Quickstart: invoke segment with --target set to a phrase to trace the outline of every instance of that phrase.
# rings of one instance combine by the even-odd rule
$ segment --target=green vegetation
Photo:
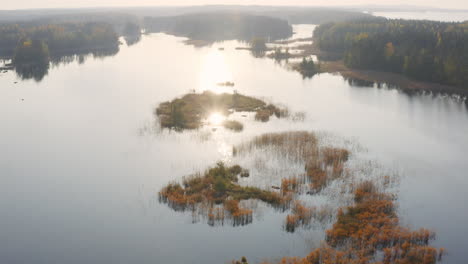
[[[220,113],[227,117],[232,111],[241,112],[259,112],[268,111],[268,117],[274,114],[280,117],[284,117],[285,110],[281,110],[277,107],[272,105],[268,105],[261,100],[236,93],[232,94],[222,93],[224,94],[218,94],[208,91],[198,94],[188,94],[182,97],[169,102],[161,103],[156,110],[156,114],[159,118],[160,123],[162,128],[172,128],[177,130],[184,129],[196,129],[202,126],[204,120],[208,118],[213,113]],[[227,124],[239,128],[238,124]]]
[[[289,116],[289,112],[287,109],[283,108],[283,109],[276,106],[272,104],[268,104],[268,105],[257,110],[255,116],[255,120],[263,122],[268,122],[271,116],[275,116],[278,118],[284,118]]]
[[[239,202],[243,200],[255,199],[263,201],[274,206],[280,206],[285,201],[279,193],[260,189],[255,187],[244,187],[237,184],[239,175],[248,175],[248,172],[237,165],[231,167],[227,167],[221,162],[215,166],[206,171],[204,175],[194,175],[183,180],[182,184],[176,183],[172,183],[163,188],[159,193],[160,201],[167,204],[173,209],[177,211],[182,211],[189,210],[194,211],[203,209],[203,213],[207,215],[209,224],[212,225],[219,221],[223,221],[227,218],[232,219],[234,225],[244,225],[252,222],[252,210],[241,208]]]
[[[319,64],[315,64],[313,60],[311,59],[303,58],[302,62],[298,64],[295,68],[295,69],[301,73],[303,77],[308,77],[308,78],[312,77],[316,74],[320,72],[320,66]]]
[[[351,186],[355,204],[338,209],[336,221],[331,228],[326,231],[326,239],[320,246],[312,251],[305,258],[285,257],[274,263],[303,264],[346,264],[350,263],[371,264],[379,263],[384,264],[434,264],[441,261],[445,252],[444,248],[437,249],[429,244],[435,237],[435,233],[426,229],[421,229],[413,231],[401,225],[397,213],[394,194],[387,193],[379,188],[376,181],[367,180]],[[298,225],[310,221],[310,217],[314,214],[314,209],[305,207],[301,203],[296,201],[293,207],[292,212],[286,219],[286,230],[293,232]],[[261,262],[267,264],[272,262]]]
[[[204,13],[186,14],[178,16],[164,17],[144,17],[144,24],[147,32],[164,32],[175,35],[187,37],[191,39],[200,40],[217,41],[238,39],[239,40],[249,41],[255,38],[262,38],[272,40],[288,38],[292,35],[292,28],[286,21],[276,18],[239,13],[240,12],[214,12],[212,13]]]
[[[341,23],[331,23],[322,25],[316,28],[314,35],[320,48],[326,51],[342,53],[345,65],[352,68],[378,70],[399,73],[415,79],[468,88],[468,37],[468,23],[449,23],[429,21],[415,21],[380,19],[376,19]]]
[[[139,25],[135,23],[129,22],[127,22],[123,30],[123,35],[126,36],[131,36],[140,35],[141,33],[141,29]]]
[[[263,38],[255,38],[251,40],[250,45],[250,50],[253,56],[258,58],[261,57],[265,56],[265,54],[268,48],[267,49],[266,40]]]
[[[50,58],[49,51],[47,45],[43,41],[39,40],[24,40],[19,43],[15,51],[13,59],[13,63],[16,71],[22,79],[28,79],[33,78],[37,81],[40,81],[47,74],[49,67],[49,62]]]
[[[127,22],[124,27],[123,31],[123,35],[127,43],[127,45],[132,45],[138,43],[141,39],[141,29],[139,25],[135,23],[131,22]]]
[[[372,15],[368,14],[358,11],[351,11],[335,9],[325,8],[302,7],[298,8],[279,8],[278,10],[266,11],[261,12],[265,15],[269,16],[276,17],[287,20],[291,24],[316,24],[316,25],[333,22],[340,22],[353,20],[360,19],[369,19],[373,17]]]
[[[305,258],[294,258],[286,257],[275,263],[302,264],[343,264],[354,263],[367,264],[376,263],[389,264],[393,263],[402,264],[434,264],[440,261],[445,253],[445,248],[438,249],[429,245],[431,240],[435,239],[435,233],[426,229],[413,231],[400,225],[396,210],[393,195],[380,191],[372,181],[366,181],[357,185],[354,192],[355,204],[338,210],[337,219],[332,228],[326,231],[326,241],[318,248],[314,250]],[[300,204],[295,205],[295,214],[287,217],[287,222],[293,229],[295,223],[308,219],[311,211]],[[267,264],[271,262],[261,262]]]
[[[27,39],[29,40],[20,41],[17,48],[16,47],[15,53],[13,59],[13,63],[17,65],[20,64],[24,65],[27,64],[48,65],[49,61],[49,50],[47,46],[44,41],[35,39],[36,40],[31,40]]]
[[[233,156],[248,155],[254,149],[264,149],[263,153],[270,151],[277,151],[286,157],[302,161],[306,165],[304,175],[296,178],[284,178],[281,182],[281,187],[272,187],[272,191],[237,184],[240,177],[250,177],[249,172],[238,165],[227,167],[222,163],[218,163],[216,167],[208,169],[203,175],[199,174],[184,178],[182,184],[172,183],[163,188],[160,192],[160,201],[166,203],[173,209],[179,211],[191,210],[193,214],[198,213],[206,216],[210,225],[223,221],[227,218],[234,220],[234,224],[249,224],[252,220],[252,210],[247,208],[241,208],[240,202],[244,200],[256,199],[264,202],[281,211],[291,209],[291,213],[287,218],[285,226],[286,231],[293,232],[299,226],[309,225],[313,219],[324,222],[332,212],[326,208],[306,207],[296,200],[299,194],[320,192],[333,180],[343,175],[343,164],[348,160],[349,154],[348,150],[329,147],[319,147],[315,134],[306,132],[286,132],[280,133],[265,134],[255,138],[251,141],[235,147],[233,151]]]
[[[276,47],[278,48],[275,48],[273,53],[270,55],[268,56],[278,61],[283,60],[285,60],[291,58],[292,55],[289,52],[289,48],[287,48],[283,51],[284,50],[280,47]]]
[[[38,26],[11,24],[0,26],[0,47],[4,50],[13,50],[17,48],[18,43],[22,44],[20,40],[29,39],[42,41],[48,48],[51,54],[55,55],[62,53],[72,53],[80,51],[89,51],[97,49],[114,48],[118,47],[118,37],[111,25],[103,23],[87,23],[81,24],[65,23],[63,24],[51,24]]]
[[[233,259],[232,264],[248,264],[247,258],[244,256],[243,256],[240,261],[236,261],[234,260]]]
[[[250,43],[251,49],[255,51],[262,52],[263,50],[263,52],[267,50],[266,42],[264,38],[254,38]]]

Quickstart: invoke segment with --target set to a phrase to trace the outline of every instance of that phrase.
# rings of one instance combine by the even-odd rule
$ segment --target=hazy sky
[[[336,0],[0,0],[0,9],[14,9],[37,8],[59,8],[82,7],[111,6],[137,6],[178,5],[193,5],[216,4],[230,4],[253,5],[324,5],[328,6],[339,5],[360,5],[364,4],[385,5],[412,5],[459,9],[468,9],[468,0],[344,0],[340,1]]]

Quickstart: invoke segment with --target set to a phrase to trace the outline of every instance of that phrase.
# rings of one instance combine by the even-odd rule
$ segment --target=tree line
[[[144,26],[148,32],[164,32],[174,35],[187,37],[191,39],[212,41],[233,40],[233,39],[249,41],[255,38],[263,38],[267,40],[276,40],[290,37],[292,34],[292,28],[287,21],[281,19],[263,16],[253,15],[234,12],[221,12],[217,13],[202,13],[165,17],[144,17]]]
[[[8,24],[0,25],[0,49],[5,54],[11,54],[26,42],[31,41],[42,41],[48,48],[50,52],[54,54],[85,50],[93,50],[97,48],[113,48],[118,47],[118,35],[110,24],[97,22],[91,23],[71,23],[55,24],[37,25],[37,26],[25,24]]]
[[[323,24],[316,28],[314,35],[319,48],[326,51],[340,53],[346,65],[351,68],[379,70],[403,74],[414,79],[468,88],[468,22],[460,23],[451,23],[431,21],[423,21],[377,18],[372,18],[343,23],[339,22]]]

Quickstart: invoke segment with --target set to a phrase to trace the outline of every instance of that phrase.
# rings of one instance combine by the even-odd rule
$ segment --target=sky
[[[329,6],[336,6],[341,5],[345,6],[360,5],[404,5],[459,9],[468,9],[468,0],[378,0],[289,0],[0,0],[0,9],[21,9],[44,8],[63,8],[88,7],[141,6],[153,6],[196,5],[217,5],[221,4],[238,5],[274,5]]]

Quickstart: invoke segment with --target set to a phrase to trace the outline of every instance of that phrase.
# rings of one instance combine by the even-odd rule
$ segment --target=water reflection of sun
[[[225,121],[226,117],[221,114],[217,112],[215,112],[209,115],[208,120],[209,124],[216,126],[220,126]]]
[[[226,61],[225,55],[221,51],[213,49],[203,58],[202,64],[200,72],[200,80],[199,89],[203,91],[208,90],[218,93],[232,91],[232,89],[217,85],[220,83],[233,82],[233,78],[231,70],[229,66]]]

